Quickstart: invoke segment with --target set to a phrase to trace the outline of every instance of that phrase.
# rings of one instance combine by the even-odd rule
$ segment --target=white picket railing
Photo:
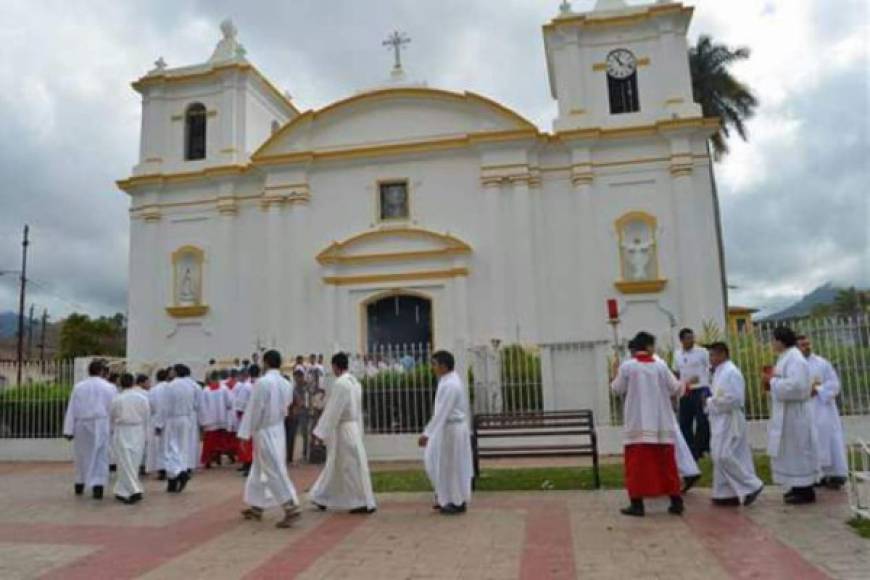
[[[48,360],[46,361],[25,361],[22,367],[22,385],[15,384],[18,368],[16,362],[0,361],[0,380],[0,397],[0,438],[57,438],[62,436],[62,426],[67,403],[74,381],[74,360]]]

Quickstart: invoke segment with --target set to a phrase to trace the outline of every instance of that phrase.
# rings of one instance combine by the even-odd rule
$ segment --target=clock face
[[[637,63],[634,55],[629,51],[625,49],[616,49],[608,54],[606,60],[608,76],[618,79],[624,79],[635,73]]]

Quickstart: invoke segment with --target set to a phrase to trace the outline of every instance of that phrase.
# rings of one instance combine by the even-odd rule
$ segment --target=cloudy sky
[[[396,27],[413,37],[404,61],[411,76],[440,88],[475,91],[499,100],[549,130],[556,110],[548,90],[540,26],[556,14],[559,0],[263,0],[240,3],[224,0],[2,0],[0,14],[0,270],[19,269],[21,227],[31,224],[31,300],[57,317],[75,309],[97,315],[126,309],[128,197],[114,187],[114,180],[127,176],[137,156],[140,115],[138,95],[128,86],[162,56],[174,67],[206,61],[219,37],[218,23],[227,16],[234,18],[250,59],[279,86],[290,91],[301,109],[321,106],[385,79],[392,60],[380,41]],[[732,142],[732,155],[718,166],[732,302],[775,310],[824,282],[870,285],[870,47],[870,17],[867,0],[697,0],[691,35],[709,34],[719,41],[752,48],[752,60],[736,67],[736,73],[755,90],[762,104],[750,128],[750,143]],[[17,309],[16,282],[9,274],[0,277],[0,311]],[[593,0],[573,0],[575,11],[590,8]]]

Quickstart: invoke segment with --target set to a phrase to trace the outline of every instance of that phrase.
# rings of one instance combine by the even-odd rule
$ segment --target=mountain
[[[7,338],[16,336],[18,325],[18,314],[15,312],[9,311],[0,312],[0,338]]]
[[[797,318],[809,316],[813,310],[817,306],[833,304],[838,294],[844,288],[836,287],[831,282],[817,288],[802,298],[797,302],[780,311],[765,317],[763,321],[773,321]]]

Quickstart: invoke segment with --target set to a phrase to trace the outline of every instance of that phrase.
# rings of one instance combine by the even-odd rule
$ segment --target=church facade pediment
[[[416,262],[441,260],[455,256],[469,255],[473,250],[467,243],[451,235],[414,227],[400,227],[371,230],[357,234],[343,241],[335,241],[317,255],[317,261],[323,265],[344,266],[393,263],[398,262]]]
[[[392,88],[363,93],[334,103],[316,111],[308,111],[286,124],[253,154],[252,161],[268,162],[306,153],[317,154],[364,147],[398,145],[452,139],[467,139],[476,135],[482,136],[515,133],[538,134],[538,129],[532,123],[513,111],[489,99],[470,92],[460,93],[427,88]]]

